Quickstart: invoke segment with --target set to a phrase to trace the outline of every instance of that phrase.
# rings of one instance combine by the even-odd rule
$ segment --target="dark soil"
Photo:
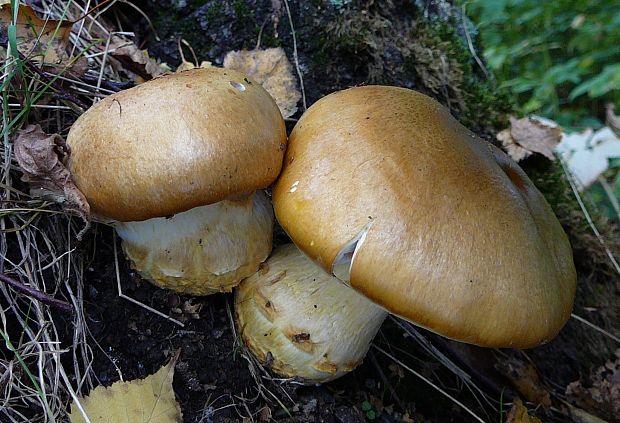
[[[153,313],[118,296],[113,255],[113,240],[111,228],[98,227],[90,241],[84,245],[84,257],[93,257],[84,274],[85,293],[84,310],[92,337],[90,344],[93,350],[93,371],[100,383],[107,386],[119,379],[119,371],[125,380],[145,377],[155,372],[180,350],[174,381],[174,389],[183,411],[185,422],[238,421],[251,414],[260,421],[261,410],[268,406],[274,420],[294,422],[318,421],[352,423],[366,420],[400,421],[406,412],[409,417],[424,416],[430,421],[466,422],[471,420],[452,404],[388,359],[373,351],[361,367],[351,374],[332,383],[316,387],[262,380],[263,387],[276,395],[282,406],[266,393],[267,398],[262,397],[234,336],[227,309],[232,309],[232,296],[223,294],[201,298],[182,296],[155,287],[139,278],[120,256],[120,271],[123,293],[185,323],[183,328]],[[414,365],[428,376],[436,373],[449,380],[452,376],[431,360],[410,341],[404,340],[402,332],[387,322],[376,343],[407,362],[411,353],[420,361]],[[67,326],[58,328],[63,333],[65,346],[71,345],[73,332],[70,320],[64,320]],[[183,308],[183,304],[200,305],[198,317],[174,311]],[[471,401],[467,394],[452,393],[464,401]],[[65,355],[69,369],[72,357]]]

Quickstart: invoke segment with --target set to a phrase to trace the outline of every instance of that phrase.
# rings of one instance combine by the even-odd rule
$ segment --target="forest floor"
[[[92,387],[151,375],[180,351],[173,386],[186,422],[236,421],[331,422],[476,422],[524,421],[506,415],[519,396],[531,412],[546,422],[565,422],[593,415],[617,423],[620,406],[620,360],[615,354],[620,334],[620,274],[611,260],[620,255],[618,229],[578,202],[560,165],[536,156],[523,165],[555,209],[573,244],[580,285],[574,315],[557,339],[544,346],[526,351],[480,349],[449,341],[394,318],[386,321],[363,364],[348,376],[320,386],[307,386],[272,375],[250,356],[237,335],[232,316],[232,296],[224,294],[202,297],[180,295],[158,288],[138,277],[125,259],[111,227],[95,223],[80,242],[75,239],[82,225],[45,199],[32,198],[20,176],[12,148],[6,141],[3,148],[3,199],[0,271],[70,302],[76,313],[67,314],[25,298],[3,285],[0,303],[4,343],[0,348],[0,390],[4,393],[0,421],[43,421],[62,421],[74,394],[87,394]],[[133,5],[117,4],[103,15],[84,18],[90,33],[77,35],[89,58],[88,70],[62,84],[48,84],[38,71],[29,71],[5,84],[5,100],[24,102],[24,81],[29,81],[45,93],[35,101],[55,107],[30,109],[28,116],[12,121],[20,109],[9,109],[4,118],[7,139],[26,123],[40,122],[47,133],[65,134],[86,103],[152,76],[145,65],[128,55],[112,66],[104,57],[114,31],[138,34],[131,41],[174,69],[184,60],[221,65],[227,51],[281,46],[293,65],[303,97],[287,124],[289,131],[306,107],[332,91],[360,84],[378,83],[415,88],[440,100],[468,127],[490,141],[505,124],[513,104],[480,67],[475,51],[475,30],[458,9],[445,2],[388,1],[380,7],[373,1],[334,1],[238,0],[227,2],[216,0],[143,0]],[[119,285],[124,294],[163,314],[165,318],[118,295]],[[278,245],[289,241],[280,229],[273,242]],[[52,9],[58,18],[65,9],[59,3]],[[37,1],[33,6],[50,10],[47,2]],[[97,29],[95,19],[105,22],[106,29]],[[69,93],[80,101],[73,101],[57,94]],[[83,13],[72,9],[75,18]]]

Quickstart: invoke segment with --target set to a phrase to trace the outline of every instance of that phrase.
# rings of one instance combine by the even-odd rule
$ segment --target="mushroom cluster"
[[[283,118],[267,91],[240,73],[211,67],[169,75],[106,98],[84,114],[72,128],[67,141],[73,151],[69,167],[95,213],[114,222],[127,256],[142,276],[163,287],[200,295],[230,290],[242,280],[235,297],[235,315],[245,344],[277,373],[315,384],[339,377],[359,365],[385,317],[389,312],[444,336],[480,346],[528,348],[546,342],[556,335],[570,315],[577,283],[570,244],[546,200],[514,161],[461,125],[436,101],[413,90],[382,86],[355,87],[328,95],[309,108],[297,123],[287,144]],[[276,218],[295,245],[279,246],[266,262],[272,245],[273,210],[263,191],[277,178],[272,192]]]

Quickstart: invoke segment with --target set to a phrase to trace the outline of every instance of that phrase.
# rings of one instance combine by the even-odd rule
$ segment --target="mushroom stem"
[[[141,276],[162,287],[197,295],[206,295],[219,292],[228,292],[244,278],[255,272],[271,251],[273,220],[273,211],[268,199],[261,190],[240,199],[230,199],[209,205],[194,208],[167,218],[156,218],[135,222],[120,222],[115,225],[118,234],[123,240],[123,248],[132,265]]]
[[[335,379],[354,369],[363,360],[373,339],[388,313],[330,275],[302,254],[293,244],[276,248],[272,255],[259,271],[241,283],[237,290],[235,304],[237,322],[244,341],[259,360],[268,365],[276,372],[286,377],[299,377],[305,384],[322,383]]]

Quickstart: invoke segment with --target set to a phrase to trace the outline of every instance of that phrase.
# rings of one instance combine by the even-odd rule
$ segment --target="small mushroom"
[[[326,271],[334,274],[375,303],[395,314],[446,337],[480,346],[527,348],[549,341],[557,334],[570,316],[576,288],[576,274],[568,239],[547,202],[519,166],[501,151],[482,140],[455,120],[445,108],[429,97],[408,89],[382,86],[367,86],[348,89],[326,96],[309,108],[296,125],[290,137],[283,170],[273,190],[273,201],[277,219],[296,245]],[[297,295],[290,301],[302,301]]]
[[[243,281],[236,290],[235,307],[238,327],[245,343],[258,358],[278,373],[287,377],[296,377],[308,384],[327,382],[341,376],[354,369],[364,358],[376,333],[387,315],[386,311],[342,283],[307,258],[292,243],[277,248],[258,272]]]
[[[217,68],[191,70],[158,78],[105,98],[85,112],[72,126],[67,140],[72,152],[68,165],[76,184],[86,197],[94,214],[105,220],[111,220],[123,241],[123,247],[133,266],[142,276],[160,286],[198,295],[230,290],[242,279],[255,271],[271,250],[273,222],[273,211],[266,196],[259,190],[270,185],[280,172],[286,141],[284,121],[275,102],[261,86],[239,72]]]

